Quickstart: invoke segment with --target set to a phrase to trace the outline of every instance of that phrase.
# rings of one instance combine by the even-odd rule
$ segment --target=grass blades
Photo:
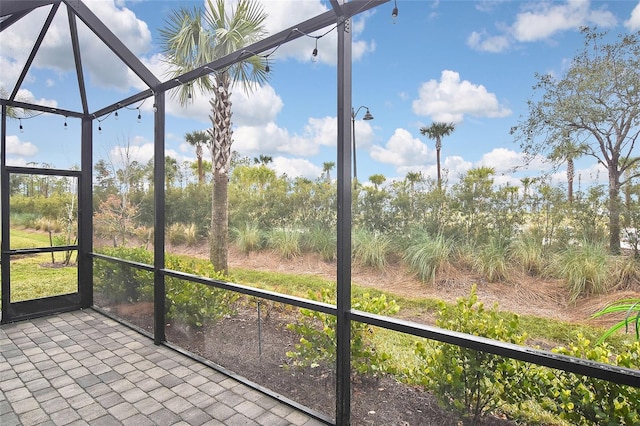
[[[474,269],[479,273],[485,277],[488,281],[493,282],[505,280],[507,278],[509,266],[508,259],[509,249],[508,242],[497,238],[491,238],[488,244],[480,248],[474,261]]]
[[[337,239],[335,229],[326,228],[319,226],[314,226],[307,231],[304,236],[305,248],[310,251],[319,253],[325,262],[332,262],[336,259]]]
[[[385,268],[387,264],[387,255],[389,254],[391,246],[391,241],[390,237],[364,229],[356,229],[353,233],[353,258],[359,264],[381,270]]]
[[[419,278],[424,282],[429,281],[435,286],[436,277],[439,272],[451,266],[450,263],[450,258],[453,248],[453,244],[443,236],[439,235],[434,238],[430,237],[425,231],[414,238],[404,251],[403,260],[411,270],[417,273]]]
[[[552,274],[557,277],[565,280],[569,288],[570,301],[575,302],[578,297],[585,295],[605,293],[610,287],[611,268],[609,262],[609,254],[607,248],[601,244],[584,241],[580,244],[570,246],[555,256],[551,266]]]
[[[253,251],[258,251],[263,248],[263,242],[264,240],[262,231],[256,223],[250,222],[246,222],[243,227],[237,228],[233,228],[231,231],[235,242],[243,254],[248,254]]]
[[[536,276],[540,274],[545,269],[545,261],[542,235],[534,230],[530,230],[519,235],[512,245],[510,251],[511,259],[522,268],[523,271],[529,275]]]
[[[284,259],[293,259],[301,254],[301,231],[285,228],[276,228],[278,229],[273,229],[268,233],[267,242],[268,246],[280,254]]]

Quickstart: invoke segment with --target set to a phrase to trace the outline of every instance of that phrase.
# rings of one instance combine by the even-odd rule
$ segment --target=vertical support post
[[[165,283],[164,276],[161,271],[165,266],[165,189],[164,185],[165,181],[165,92],[161,92],[154,95],[154,198],[154,342],[157,346],[166,340],[165,325],[166,308],[165,303]]]
[[[78,227],[79,238],[78,243],[78,288],[80,295],[80,303],[82,308],[87,308],[93,305],[93,260],[90,254],[93,250],[93,193],[92,189],[93,147],[93,133],[92,135],[93,122],[91,116],[83,116],[81,124],[81,175],[79,184]]]
[[[346,426],[350,424],[351,387],[350,378],[351,369],[350,324],[351,296],[351,218],[352,199],[351,166],[351,128],[350,124],[352,104],[352,39],[350,21],[339,16],[337,31],[338,36],[337,75],[337,275],[336,374],[336,425]]]
[[[2,315],[0,323],[6,323],[9,316],[10,294],[10,261],[8,251],[10,246],[9,237],[9,177],[6,168],[6,121],[7,106],[2,103],[1,116],[2,132],[0,138],[0,204],[1,240],[0,253],[1,275],[1,289],[2,293],[1,304],[1,309]]]

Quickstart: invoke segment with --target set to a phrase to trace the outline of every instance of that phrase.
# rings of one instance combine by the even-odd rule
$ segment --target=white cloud
[[[468,46],[475,50],[496,53],[504,51],[517,42],[533,42],[550,39],[554,35],[561,32],[578,30],[581,26],[590,25],[603,28],[616,26],[617,20],[615,15],[604,7],[597,9],[593,9],[589,0],[570,0],[563,2],[533,2],[525,3],[521,12],[517,14],[514,23],[510,26],[498,23],[499,35],[491,35],[484,31],[472,31],[467,40]],[[640,10],[625,23],[631,30],[635,26],[640,28]],[[488,11],[498,2],[479,2],[476,7],[480,10]],[[640,5],[636,9],[640,9]]]
[[[90,82],[100,86],[114,88],[125,91],[129,88],[127,70],[124,65],[82,22],[78,21],[78,28],[82,61]],[[151,34],[145,22],[138,19],[131,10],[123,6],[116,6],[113,1],[91,0],[86,4],[98,17],[133,53],[139,56],[149,51],[151,44]],[[33,67],[51,69],[61,73],[74,72],[75,68],[70,38],[68,19],[64,5],[59,8],[53,21],[34,60]],[[39,24],[34,26],[34,22],[43,22],[50,8],[42,7],[29,14],[29,19],[22,19],[7,29],[7,34],[3,34],[2,62],[23,65],[41,28]],[[15,70],[11,67],[9,72],[13,75]]]
[[[502,52],[510,47],[511,43],[509,37],[505,35],[493,36],[487,35],[486,31],[478,32],[473,31],[467,40],[468,46],[475,50],[496,53]]]
[[[410,167],[424,164],[429,161],[433,160],[433,154],[430,153],[426,144],[415,138],[406,129],[398,128],[383,147],[376,145],[371,147],[370,154],[373,159],[384,164],[390,164],[399,167],[412,168]]]
[[[635,31],[640,30],[640,1],[633,10],[629,19],[624,23],[625,27],[629,29],[631,31]]]
[[[276,171],[278,175],[286,174],[290,178],[301,176],[313,180],[320,176],[322,172],[322,168],[315,165],[306,159],[296,158],[289,158],[278,156],[273,159],[273,163],[269,166]]]
[[[576,29],[583,25],[591,24],[601,27],[609,27],[615,25],[617,19],[611,12],[604,10],[591,10],[590,1],[580,0],[570,0],[565,3],[560,4],[553,2],[538,2],[529,4],[526,11],[519,13],[512,28],[514,39],[523,42],[530,42],[548,38],[558,32]]]
[[[135,161],[143,165],[149,162],[154,156],[154,144],[141,137],[135,137],[131,142],[128,147],[120,145],[113,147],[109,152],[109,161],[117,168],[123,168],[127,162],[127,157],[129,163]],[[177,160],[179,165],[184,160],[189,160],[192,158],[178,154],[175,150],[167,149],[164,154]]]
[[[466,114],[477,117],[504,117],[511,114],[511,110],[500,104],[495,94],[489,93],[483,85],[476,85],[466,80],[461,81],[459,73],[448,70],[443,70],[440,81],[433,80],[423,83],[419,90],[419,98],[413,101],[413,112],[419,115],[429,116],[435,121],[460,123]]]
[[[34,156],[38,152],[38,148],[30,142],[24,142],[20,140],[18,136],[12,135],[6,135],[6,152],[8,155],[29,156]]]

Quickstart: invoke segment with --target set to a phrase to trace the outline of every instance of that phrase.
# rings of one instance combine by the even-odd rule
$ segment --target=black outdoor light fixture
[[[398,13],[397,0],[394,0],[394,7],[392,11],[392,16],[393,22],[395,25],[396,19],[398,17]]]
[[[357,171],[356,150],[355,125],[355,120],[357,115],[363,107],[366,109],[365,115],[363,116],[362,120],[367,121],[373,120],[374,118],[370,112],[368,106],[361,106],[356,110],[352,109],[352,115],[351,113],[352,123],[352,130],[353,152],[352,151],[353,159],[353,172],[354,182],[358,181],[357,180]]]

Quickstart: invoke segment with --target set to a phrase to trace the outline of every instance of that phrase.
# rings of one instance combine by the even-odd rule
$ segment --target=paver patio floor
[[[89,309],[0,326],[0,425],[136,425],[293,425],[308,426],[325,424],[314,418],[167,347],[155,345],[151,339],[93,310]]]

